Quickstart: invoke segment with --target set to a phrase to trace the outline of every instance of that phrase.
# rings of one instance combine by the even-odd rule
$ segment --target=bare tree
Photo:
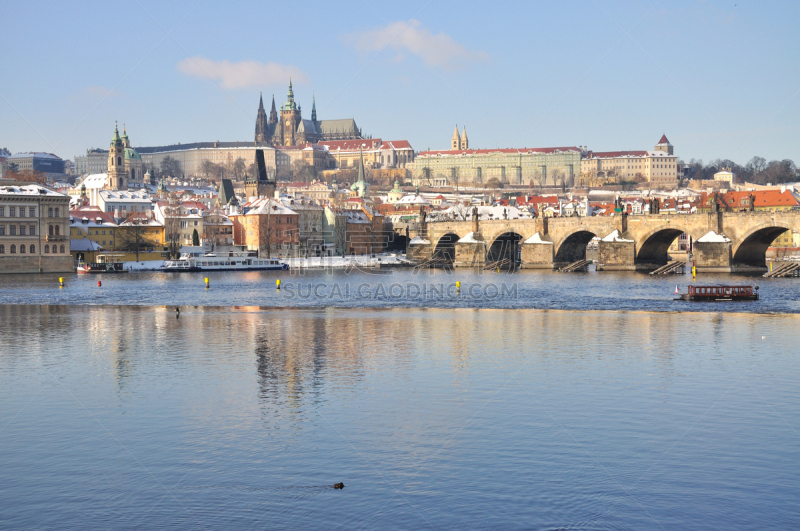
[[[203,223],[203,236],[204,242],[210,242],[212,251],[216,251],[217,247],[225,243],[227,234],[226,229],[228,219],[220,214],[214,213],[206,216]]]
[[[178,258],[178,254],[181,246],[180,203],[174,191],[169,197],[169,203],[164,210],[164,237],[170,258]]]
[[[181,165],[179,161],[170,156],[168,156],[161,160],[161,175],[164,175],[172,177],[180,177],[182,174]]]
[[[130,252],[134,252],[136,257],[136,261],[139,261],[139,254],[142,249],[155,247],[155,243],[149,238],[148,232],[149,220],[138,217],[131,217],[122,224],[116,229],[116,249]]]
[[[246,171],[246,165],[244,160],[240,156],[232,163],[231,171],[233,175],[236,180],[243,180],[243,176],[245,175]]]

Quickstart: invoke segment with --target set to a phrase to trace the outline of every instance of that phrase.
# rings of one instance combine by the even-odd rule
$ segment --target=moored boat
[[[107,254],[105,255],[99,255],[96,262],[81,262],[76,268],[77,273],[126,273],[129,271],[125,269],[121,259],[125,255],[119,255]]]
[[[723,285],[709,286],[697,286],[689,285],[686,293],[680,294],[680,300],[691,301],[706,301],[710,302],[725,301],[751,301],[758,300],[758,286],[727,286]]]
[[[218,256],[209,253],[203,256],[194,256],[184,253],[179,260],[167,260],[161,268],[162,271],[171,272],[221,271],[243,271],[266,270],[282,270],[289,269],[288,265],[276,259],[268,258],[261,258],[244,255]]]

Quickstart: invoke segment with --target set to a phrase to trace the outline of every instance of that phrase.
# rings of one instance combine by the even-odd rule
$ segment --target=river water
[[[597,273],[570,275],[553,273],[422,275],[404,271],[381,275],[312,272],[300,277],[273,273],[210,275],[211,289],[205,290],[202,275],[137,274],[85,278],[69,277],[63,289],[49,276],[0,277],[0,528],[210,528],[323,528],[327,529],[418,528],[597,529],[787,529],[800,527],[800,433],[797,280],[703,276],[697,281],[758,282],[763,299],[757,303],[691,305],[672,301],[675,281],[684,289],[691,277],[655,279],[646,275]],[[413,284],[422,289],[462,281],[461,294],[414,296]],[[363,297],[344,297],[345,285],[370,287]],[[339,301],[330,294],[336,284],[343,293]],[[311,283],[311,296],[297,288]]]

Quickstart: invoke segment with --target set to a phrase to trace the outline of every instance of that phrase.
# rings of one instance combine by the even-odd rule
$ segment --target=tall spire
[[[286,110],[296,110],[296,104],[295,104],[291,78],[290,79],[287,96],[287,101],[283,108]]]
[[[258,110],[260,111],[264,110],[263,101],[263,95],[260,91],[260,97],[259,106]]]
[[[456,124],[454,131],[451,141],[451,149],[454,150],[459,150],[460,148],[461,141],[457,126]]]
[[[317,117],[315,103],[315,97],[312,93],[312,107],[311,120],[313,121],[317,121]]]
[[[272,124],[277,124],[278,120],[278,116],[277,114],[274,95],[273,94],[272,100],[272,104],[270,113],[269,118],[269,123]]]
[[[269,133],[266,113],[263,104],[263,98],[260,94],[260,99],[255,128],[255,137],[254,139],[256,143],[269,142],[270,138]]]

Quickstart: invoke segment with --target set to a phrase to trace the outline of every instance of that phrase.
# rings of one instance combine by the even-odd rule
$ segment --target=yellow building
[[[664,188],[673,188],[677,186],[679,171],[677,158],[674,154],[674,149],[664,134],[653,151],[627,151],[597,152],[589,151],[581,161],[581,180],[584,185],[593,185],[611,182],[632,181],[650,182],[654,186]]]
[[[118,226],[110,215],[101,211],[92,209],[88,210],[74,210],[70,212],[70,239],[77,239],[87,238],[95,242],[100,245],[105,249],[113,249],[116,243],[116,239],[115,232]]]

